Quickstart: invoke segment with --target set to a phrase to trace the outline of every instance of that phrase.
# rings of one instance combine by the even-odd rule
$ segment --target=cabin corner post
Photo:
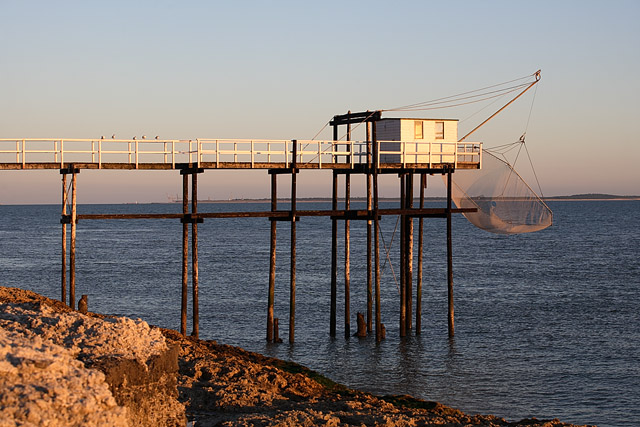
[[[268,297],[267,320],[267,332],[266,336],[267,342],[274,342],[274,312],[275,290],[276,260],[276,240],[277,222],[274,217],[272,217],[270,226],[270,269],[269,274]],[[274,212],[277,210],[277,174],[270,171],[271,177],[271,211]]]
[[[452,178],[453,168],[448,167],[446,171],[447,175],[447,207],[446,211],[447,221],[447,265],[448,299],[448,331],[449,337],[453,337],[455,328],[454,325],[454,305],[453,282],[452,242],[452,216],[451,212],[452,206]]]

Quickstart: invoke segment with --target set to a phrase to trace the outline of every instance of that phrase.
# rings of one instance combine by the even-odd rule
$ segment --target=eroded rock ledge
[[[43,414],[53,414],[46,420],[51,426],[74,425],[168,425],[186,425],[185,414],[197,426],[433,426],[572,426],[557,420],[528,419],[512,423],[492,415],[469,415],[435,402],[424,401],[407,396],[377,396],[344,387],[300,365],[270,358],[234,347],[182,336],[175,331],[149,327],[145,322],[94,314],[82,315],[57,302],[28,291],[0,287],[0,419],[17,420],[0,425],[44,424]]]

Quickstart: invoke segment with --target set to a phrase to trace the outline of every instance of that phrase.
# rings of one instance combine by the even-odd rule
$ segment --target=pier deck
[[[373,149],[372,142],[358,141],[247,140],[227,139],[165,140],[153,139],[29,139],[0,139],[0,170],[33,169],[63,169],[72,164],[76,169],[169,170],[196,167],[204,169],[289,169],[293,163],[297,169],[318,169],[349,170],[364,173],[368,165],[377,164],[379,169],[406,169],[435,170],[451,167],[455,169],[480,169],[482,160],[482,144],[477,142],[440,142],[433,141],[415,142],[393,141],[397,150],[381,150],[386,141],[377,141],[377,150]],[[390,163],[379,161],[389,155],[395,155],[399,162]],[[377,160],[371,157],[377,151]],[[294,144],[296,155],[294,160]]]

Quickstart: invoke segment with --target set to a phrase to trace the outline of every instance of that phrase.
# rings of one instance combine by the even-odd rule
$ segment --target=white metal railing
[[[176,163],[206,164],[239,163],[250,165],[251,169],[257,164],[284,164],[287,168],[293,163],[294,145],[297,156],[296,165],[317,164],[321,169],[323,165],[340,164],[365,164],[370,161],[368,154],[372,149],[371,144],[364,141],[316,141],[213,139],[175,140],[139,139],[0,139],[0,164],[20,164],[23,168],[28,164],[54,164],[89,163],[101,168],[104,163],[126,164],[138,169],[140,163],[170,165],[175,168]],[[378,165],[421,165],[429,167],[439,164],[450,164],[457,167],[460,162],[482,165],[482,144],[477,142],[407,141],[378,141]]]

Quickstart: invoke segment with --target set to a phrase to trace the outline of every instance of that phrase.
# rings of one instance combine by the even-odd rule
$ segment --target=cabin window
[[[423,121],[415,121],[414,124],[414,128],[415,130],[414,135],[415,133],[415,138],[413,139],[423,139]]]
[[[444,122],[435,122],[435,138],[438,139],[444,139]]]

